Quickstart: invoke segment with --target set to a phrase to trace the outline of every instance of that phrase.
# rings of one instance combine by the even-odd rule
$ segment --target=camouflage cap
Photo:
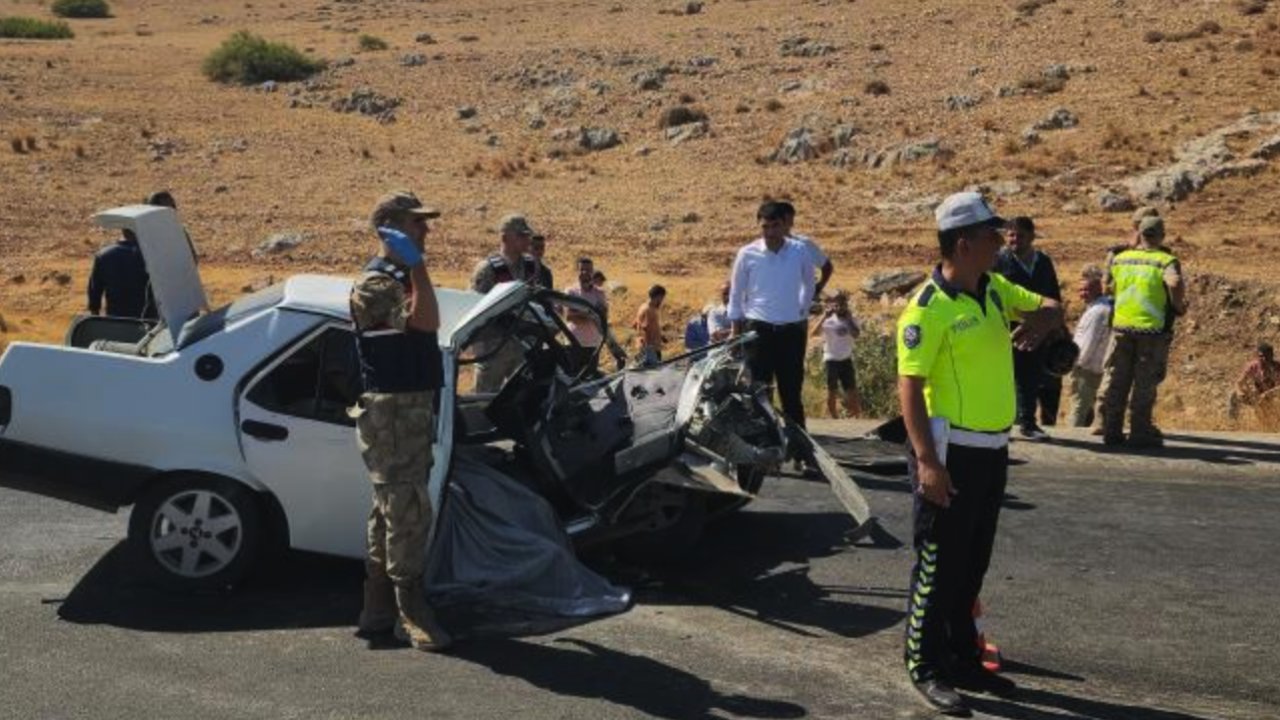
[[[504,234],[509,232],[512,233],[533,236],[535,232],[529,224],[525,216],[518,214],[508,214],[503,218],[499,227],[500,232]]]
[[[1132,222],[1134,227],[1137,228],[1145,217],[1159,217],[1160,214],[1157,208],[1150,206],[1143,206],[1136,210],[1131,217]]]
[[[1149,216],[1142,219],[1138,226],[1138,232],[1143,236],[1149,238],[1159,238],[1163,237],[1165,233],[1164,222],[1159,216]]]
[[[441,215],[438,210],[425,206],[412,192],[401,190],[383,195],[378,201],[371,215],[371,221],[376,226],[381,226],[396,218],[407,214],[430,218],[437,218]]]

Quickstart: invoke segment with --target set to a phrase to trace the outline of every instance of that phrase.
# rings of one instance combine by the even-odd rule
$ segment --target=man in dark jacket
[[[1015,284],[1032,292],[1060,303],[1061,293],[1055,268],[1049,256],[1032,246],[1036,236],[1034,222],[1030,217],[1020,216],[1012,219],[1006,232],[1006,245],[997,259],[996,271]],[[1037,404],[1041,404],[1041,418],[1045,424],[1052,425],[1056,419],[1061,391],[1061,379],[1054,378],[1050,381],[1043,367],[1043,350],[1039,348],[1027,351],[1014,349],[1018,433],[1023,439],[1040,441],[1049,438],[1036,421]]]
[[[103,301],[105,296],[105,315],[117,317],[153,319],[157,318],[156,306],[150,290],[149,278],[143,257],[135,235],[129,230],[124,230],[123,235],[116,243],[99,251],[94,257],[88,285],[88,311],[94,315],[104,314]]]

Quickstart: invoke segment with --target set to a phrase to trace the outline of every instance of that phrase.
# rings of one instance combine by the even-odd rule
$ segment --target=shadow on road
[[[1107,446],[1098,441],[1089,441],[1057,437],[1052,443],[1058,446],[1084,450],[1099,454],[1116,455],[1130,455],[1168,460],[1190,460],[1222,465],[1239,466],[1267,463],[1280,463],[1280,444],[1272,445],[1258,442],[1234,441],[1183,435],[1165,435],[1166,442],[1178,442],[1196,445],[1198,447],[1168,446],[1157,448],[1135,448],[1124,445]]]
[[[732,515],[713,526],[679,566],[657,569],[650,583],[637,588],[637,601],[648,604],[707,604],[802,636],[815,637],[819,630],[853,638],[868,635],[889,628],[904,618],[905,589],[816,584],[809,576],[811,559],[831,556],[854,547],[847,535],[854,528],[848,515],[841,513],[790,513],[751,512]],[[886,531],[872,534],[872,542],[898,548],[902,543]],[[852,600],[856,597],[880,599],[878,604],[864,604]],[[874,549],[876,545],[858,545],[858,549]]]
[[[75,623],[104,624],[139,630],[166,632],[216,632],[271,629],[353,626],[360,611],[363,563],[307,553],[291,552],[234,592],[213,592],[206,594],[174,593],[147,582],[129,567],[129,554],[123,541],[102,557],[62,601],[57,614],[64,620]]]
[[[790,702],[742,695],[727,695],[713,689],[709,682],[693,674],[653,659],[608,648],[592,642],[570,638],[560,638],[547,645],[513,640],[482,640],[459,646],[453,656],[483,666],[500,675],[518,678],[555,694],[602,700],[632,708],[649,716],[674,719],[721,717],[713,712],[720,710],[736,716],[755,718],[800,718],[808,714],[804,707]]]
[[[1049,691],[1027,688],[1019,688],[1015,700],[999,700],[991,698],[968,696],[969,704],[973,710],[993,717],[1011,720],[1062,720],[1066,718],[1079,718],[1083,720],[1211,720],[1210,718],[1174,711],[1169,711],[1121,703],[1115,703]]]

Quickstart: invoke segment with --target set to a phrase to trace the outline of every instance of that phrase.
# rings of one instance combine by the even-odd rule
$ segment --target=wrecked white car
[[[370,490],[347,409],[362,392],[348,307],[349,278],[301,275],[200,315],[206,299],[176,215],[167,208],[132,206],[99,214],[102,226],[134,230],[145,258],[162,319],[156,327],[139,328],[136,321],[86,317],[72,325],[66,346],[13,343],[0,359],[0,470],[6,484],[112,511],[132,504],[128,541],[139,563],[170,584],[194,588],[225,587],[241,579],[263,553],[278,547],[363,558]],[[760,392],[741,383],[733,348],[721,346],[649,370],[628,370],[604,376],[574,366],[576,343],[557,310],[564,305],[592,311],[578,299],[509,282],[485,294],[439,289],[445,384],[438,398],[433,468],[427,485],[439,520],[434,529],[431,576],[467,580],[461,538],[448,536],[450,511],[497,514],[511,527],[549,522],[575,545],[614,540],[637,552],[675,553],[697,539],[705,521],[747,503],[795,441],[816,459],[859,524],[869,520],[865,504],[849,477],[803,433],[787,429]],[[470,366],[497,349],[480,337],[518,344],[525,361],[497,394],[468,393]],[[499,501],[479,490],[476,477],[501,478],[511,492]]]

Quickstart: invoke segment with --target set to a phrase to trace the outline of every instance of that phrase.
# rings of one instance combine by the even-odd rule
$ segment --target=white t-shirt
[[[729,319],[727,305],[708,305],[705,310],[708,333],[712,337],[718,332],[728,332],[732,330],[732,325]]]
[[[857,321],[851,317],[847,319],[836,316],[832,316],[824,319],[822,323],[823,349],[823,361],[842,361],[852,357],[854,346],[854,332],[858,329]]]

